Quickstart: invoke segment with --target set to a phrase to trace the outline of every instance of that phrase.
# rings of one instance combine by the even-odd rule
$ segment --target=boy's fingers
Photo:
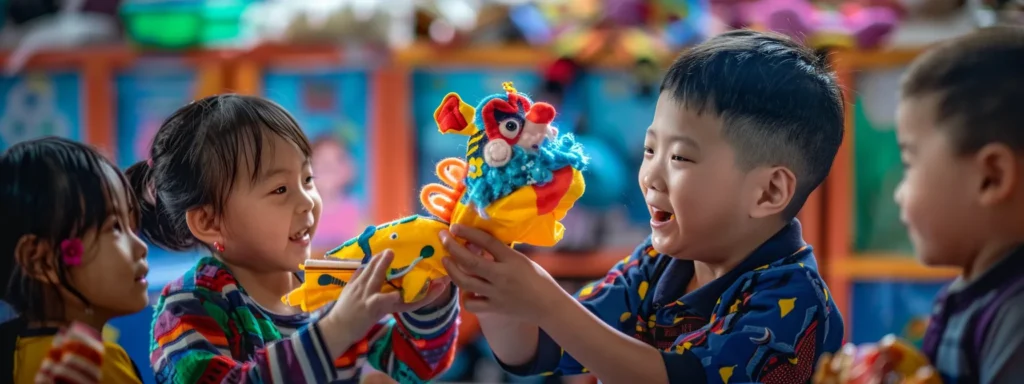
[[[401,294],[398,290],[393,292],[383,293],[375,293],[369,300],[369,308],[382,309],[387,313],[397,312],[393,309],[399,307],[402,303],[402,299]]]
[[[483,280],[468,274],[459,266],[451,260],[446,258],[441,261],[451,279],[460,289],[479,294],[486,294],[489,290],[489,284]]]
[[[490,267],[493,263],[475,254],[462,245],[457,242],[454,237],[449,234],[442,231],[441,236],[442,242],[449,254],[449,262],[453,261],[467,272],[487,278],[490,274]]]
[[[491,235],[481,230],[466,226],[456,224],[451,227],[451,231],[454,235],[464,239],[468,242],[476,245],[482,248],[492,255],[497,260],[502,259],[510,250],[509,246],[503,243]]]
[[[390,249],[385,251],[378,256],[374,257],[376,264],[367,272],[371,274],[368,277],[369,289],[372,291],[379,290],[381,285],[386,281],[386,273],[390,265],[393,258],[393,253]]]
[[[487,313],[492,311],[493,307],[489,299],[485,297],[477,295],[468,295],[463,301],[463,305],[465,309],[470,312],[477,313]]]

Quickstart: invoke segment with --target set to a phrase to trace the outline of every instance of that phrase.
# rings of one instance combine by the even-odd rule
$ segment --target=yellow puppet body
[[[540,246],[553,246],[563,237],[564,227],[560,222],[584,191],[585,185],[582,170],[586,160],[571,136],[555,138],[550,124],[554,114],[553,106],[541,103],[533,103],[506,84],[506,94],[489,96],[475,109],[453,93],[446,96],[434,115],[441,133],[456,133],[469,136],[466,160],[453,158],[443,160],[437,164],[437,175],[443,183],[432,183],[423,188],[420,199],[425,209],[436,217],[412,216],[381,225],[368,227],[364,233],[326,254],[328,260],[339,260],[337,266],[318,262],[303,266],[307,278],[302,286],[282,299],[307,311],[314,310],[336,299],[358,265],[364,265],[374,256],[389,248],[395,254],[382,292],[400,291],[405,302],[414,302],[424,297],[431,281],[447,276],[440,259],[449,256],[439,240],[439,233],[456,223],[484,230],[507,244],[524,243]],[[545,134],[548,140],[536,136],[537,131]],[[534,169],[535,165],[552,169]]]

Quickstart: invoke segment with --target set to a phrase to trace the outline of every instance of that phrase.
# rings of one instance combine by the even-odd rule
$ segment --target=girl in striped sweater
[[[453,357],[458,317],[457,293],[448,282],[432,285],[426,299],[413,303],[403,303],[397,293],[379,293],[392,256],[386,254],[369,264],[334,303],[318,313],[304,313],[281,302],[281,297],[302,284],[298,266],[311,256],[310,239],[315,234],[322,209],[310,166],[310,143],[291,115],[274,103],[257,97],[221,94],[194,102],[171,114],[155,135],[149,158],[126,171],[142,206],[142,234],[154,243],[170,250],[207,249],[212,253],[183,276],[165,287],[156,305],[150,359],[159,383],[297,383],[357,382],[365,362],[402,383],[427,381],[445,370]]]
[[[46,138],[14,145],[0,157],[0,270],[6,274],[0,282],[0,297],[14,308],[17,316],[0,325],[0,382],[29,383],[140,383],[137,368],[120,345],[100,341],[100,332],[109,319],[141,311],[147,304],[147,247],[134,233],[138,220],[138,206],[127,180],[107,159],[86,145],[62,138]]]

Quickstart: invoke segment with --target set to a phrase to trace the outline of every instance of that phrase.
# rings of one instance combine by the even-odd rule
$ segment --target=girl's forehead
[[[268,178],[273,173],[304,166],[310,160],[303,152],[298,145],[283,137],[276,135],[270,135],[263,138],[263,142],[258,152],[251,147],[238,163],[239,175],[247,175],[254,182]]]

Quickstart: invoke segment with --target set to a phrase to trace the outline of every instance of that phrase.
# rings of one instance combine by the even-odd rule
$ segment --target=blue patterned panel
[[[586,110],[588,121],[588,133],[601,140],[605,145],[599,155],[617,159],[616,177],[607,176],[602,185],[615,186],[615,195],[606,197],[607,204],[614,204],[618,207],[624,206],[631,225],[637,227],[647,227],[650,217],[642,195],[636,186],[638,173],[643,153],[643,145],[646,129],[652,122],[657,99],[656,95],[640,95],[639,85],[632,73],[625,71],[602,71],[589,74],[581,79],[582,94],[586,101]]]
[[[81,87],[79,74],[71,72],[43,72],[26,75],[8,76],[0,76],[0,147],[1,151],[16,143],[46,136],[61,136],[82,141],[86,136],[82,131],[81,114],[83,109],[80,99]]]
[[[948,283],[941,282],[861,281],[853,284],[852,298],[853,302],[851,309],[852,313],[844,313],[844,318],[852,320],[851,341],[857,343],[877,342],[887,334],[897,334],[919,345],[928,317],[931,312],[934,299],[942,287]]]
[[[116,80],[118,114],[117,119],[117,161],[120,167],[126,168],[137,162],[148,158],[151,144],[156,131],[168,116],[194,99],[196,91],[196,74],[193,69],[183,66],[171,66],[156,68],[148,66],[144,68],[137,68],[117,75]]]

